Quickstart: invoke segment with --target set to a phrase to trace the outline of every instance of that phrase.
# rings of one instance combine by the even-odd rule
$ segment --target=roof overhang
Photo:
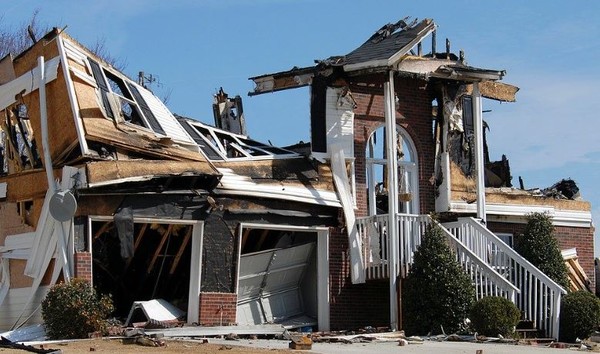
[[[433,21],[429,21],[421,31],[419,31],[411,41],[387,59],[381,59],[358,63],[351,64],[347,64],[343,66],[345,72],[349,72],[373,68],[383,67],[392,68],[421,41],[435,30],[436,26]]]
[[[478,68],[454,64],[449,65],[443,65],[429,75],[430,77],[434,77],[442,79],[448,79],[470,83],[486,81],[492,81],[501,80],[506,73],[506,70],[495,70]]]
[[[248,78],[255,82],[255,89],[247,94],[250,96],[270,92],[274,92],[293,88],[297,88],[307,86],[312,83],[312,79],[318,71],[316,67],[312,66],[313,67],[297,68],[293,68],[292,70],[269,74]],[[331,73],[333,69],[326,69],[325,72]]]

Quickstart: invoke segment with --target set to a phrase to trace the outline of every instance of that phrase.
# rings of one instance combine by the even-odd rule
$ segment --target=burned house
[[[384,324],[400,329],[402,325],[399,289],[412,261],[412,255],[419,243],[425,225],[434,222],[428,215],[435,212],[458,259],[477,285],[477,297],[492,295],[507,297],[520,308],[524,316],[549,336],[557,337],[560,299],[567,292],[512,249],[513,238],[522,232],[529,212],[546,212],[551,215],[560,247],[576,252],[582,271],[593,277],[593,230],[590,204],[573,196],[557,198],[546,193],[513,188],[508,159],[504,156],[498,161],[490,161],[482,115],[483,98],[504,102],[513,102],[518,88],[501,82],[505,75],[505,70],[488,69],[467,65],[463,51],[454,55],[447,39],[445,48],[438,50],[435,24],[430,18],[421,21],[405,19],[382,27],[357,48],[347,54],[316,61],[314,66],[252,77],[255,87],[250,96],[306,86],[310,86],[311,156],[331,163],[335,175],[335,164],[346,165],[336,171],[345,173],[350,201],[342,205],[346,218],[348,237],[330,238],[330,264],[342,263],[343,267],[331,267],[331,328]]]
[[[282,148],[252,140],[246,134],[241,100],[219,92],[215,97],[215,127],[171,113],[149,90],[137,84],[64,33],[54,30],[19,56],[0,61],[1,132],[0,165],[0,329],[41,322],[38,305],[51,284],[74,277],[88,278],[100,292],[113,294],[117,316],[125,317],[136,302],[162,298],[186,313],[187,324],[213,325],[278,323],[288,327],[310,326],[322,330],[376,326],[402,327],[399,288],[412,263],[412,255],[433,212],[440,214],[445,235],[461,263],[477,283],[477,296],[502,295],[516,303],[527,318],[552,337],[558,334],[558,306],[564,290],[512,250],[511,239],[523,229],[526,213],[543,210],[552,214],[561,247],[575,251],[582,270],[592,276],[593,233],[589,202],[552,198],[512,187],[508,159],[493,162],[488,158],[482,116],[482,98],[513,102],[518,88],[501,82],[506,72],[467,65],[463,55],[436,49],[436,25],[432,20],[402,21],[382,27],[354,51],[318,61],[317,65],[250,78],[256,85],[250,96],[310,86],[310,146]]]
[[[62,32],[54,29],[22,54],[2,59],[0,171],[0,329],[10,329],[41,321],[40,303],[51,285],[75,277],[89,279],[99,292],[112,294],[118,317],[126,318],[133,304],[160,298],[186,313],[185,322],[206,325],[287,323],[328,327],[327,284],[328,265],[327,242],[330,227],[338,226],[339,202],[329,165],[316,163],[297,153],[255,141],[245,136],[173,115],[158,98]]]

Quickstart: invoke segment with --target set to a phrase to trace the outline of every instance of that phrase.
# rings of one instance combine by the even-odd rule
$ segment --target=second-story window
[[[93,74],[101,93],[103,105],[107,116],[117,120],[143,127],[161,135],[166,135],[164,130],[144,99],[136,86],[118,75],[102,67],[92,59],[88,58]]]

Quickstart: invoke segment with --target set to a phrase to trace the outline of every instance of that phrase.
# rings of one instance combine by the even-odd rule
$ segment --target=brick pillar
[[[74,267],[75,271],[75,277],[87,280],[91,282],[92,280],[92,256],[90,252],[76,252],[74,255],[74,259],[75,263]]]
[[[199,320],[199,324],[205,326],[210,326],[231,325],[236,323],[237,295],[232,293],[214,293],[202,292],[199,297],[200,306]]]

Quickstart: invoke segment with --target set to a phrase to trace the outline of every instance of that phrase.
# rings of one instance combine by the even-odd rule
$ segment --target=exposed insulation
[[[86,166],[87,179],[88,183],[93,184],[108,181],[146,176],[151,177],[157,176],[182,175],[186,174],[191,175],[198,175],[205,174],[216,175],[217,173],[208,162],[182,162],[158,160],[124,160],[122,161],[101,161],[88,163]]]

